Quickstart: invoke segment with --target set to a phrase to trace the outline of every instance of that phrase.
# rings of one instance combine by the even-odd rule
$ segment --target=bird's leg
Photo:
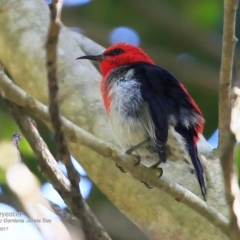
[[[133,154],[131,153],[133,152],[140,147],[146,143],[150,141],[150,139],[147,139],[143,141],[127,150],[125,153],[132,156],[132,158],[133,156],[135,160],[136,158],[136,163],[133,165],[135,166],[139,165],[141,161],[141,157],[139,155]]]
[[[135,155],[135,154],[130,153],[127,155],[129,155],[134,158],[135,162],[134,166],[137,166],[141,161],[141,159],[139,155]],[[128,171],[120,166],[121,165],[116,164],[116,167],[120,169],[119,170],[123,173],[129,172]],[[126,151],[125,153],[127,153]]]
[[[140,156],[135,154],[132,154],[132,152],[136,150],[136,149],[140,147],[146,143],[150,141],[150,139],[147,139],[134,146],[128,149],[125,153],[132,156],[136,161],[137,162],[133,165],[136,166],[139,164],[140,164],[141,160]],[[120,171],[124,173],[128,172],[127,171],[127,170],[123,168],[117,164],[116,163],[117,169],[118,167]]]
[[[124,153],[129,154],[130,154],[138,148],[145,144],[146,143],[150,141],[150,139],[147,139],[134,146],[129,149]]]
[[[150,141],[150,139],[147,139],[143,141],[127,150],[125,153],[132,156],[136,159],[137,159],[136,163],[133,165],[137,166],[141,161],[141,159],[139,155],[132,154],[132,152],[133,152],[140,147]],[[161,177],[163,173],[163,169],[162,168],[158,168],[158,166],[162,161],[160,160],[158,161],[150,167],[151,169],[156,170],[154,171],[158,173],[158,176],[156,177],[160,178]],[[146,182],[143,181],[139,181],[142,183],[148,188],[150,189],[154,187],[152,186]],[[116,165],[120,170],[121,172],[126,173],[127,171],[127,170],[116,164]]]
[[[161,177],[163,173],[163,169],[160,167],[153,167],[155,168],[151,167],[149,168],[151,168],[158,174],[157,177],[158,178],[160,178]]]

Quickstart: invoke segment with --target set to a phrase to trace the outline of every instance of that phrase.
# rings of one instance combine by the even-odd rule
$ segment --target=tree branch
[[[111,159],[131,173],[133,177],[139,180],[147,182],[151,185],[163,190],[164,191],[180,202],[193,209],[208,220],[222,231],[222,232],[227,233],[228,225],[228,220],[221,214],[209,206],[197,196],[180,185],[167,179],[162,176],[159,180],[154,173],[154,171],[140,164],[138,166],[134,166],[134,159],[115,148],[114,145],[107,143],[102,140],[95,137],[89,133],[78,127],[66,119],[61,117],[63,129],[67,135],[69,140],[80,144],[92,149],[103,156]],[[32,111],[37,116],[46,121],[49,122],[47,107],[35,100],[21,89],[12,83],[12,81],[2,72],[0,72],[0,87],[2,91],[2,96]]]
[[[236,12],[238,4],[238,0],[224,0],[224,18],[223,33],[222,54],[220,74],[219,85],[219,149],[223,149],[221,148],[228,143],[228,139],[227,137],[229,133],[230,119],[230,94],[232,75],[233,58],[234,52],[235,44],[237,40],[235,36],[235,24]],[[222,162],[223,170],[230,173],[232,171],[228,171],[228,167],[229,165]]]
[[[47,146],[41,137],[34,123],[24,112],[22,108],[17,106],[15,103],[11,103],[11,108],[14,118],[17,123],[23,134],[26,138],[34,152],[35,155],[38,160],[38,166],[43,175],[51,182],[60,195],[64,200],[70,209],[75,209],[78,204],[75,200],[76,200],[72,195],[72,187],[69,181],[64,174],[59,168],[56,161],[50,152]],[[101,225],[97,220],[85,202],[83,202],[83,205],[85,213],[85,220],[88,224],[88,228],[90,228],[94,233],[94,238],[86,238],[89,239],[98,239],[109,240],[110,238],[106,232],[103,229]],[[83,229],[83,219],[78,217],[81,223]]]
[[[57,49],[58,37],[60,29],[60,17],[61,13],[62,1],[60,0],[53,0],[50,5],[51,15],[50,19],[51,19],[48,33],[47,37],[46,48],[46,62],[48,77],[49,103],[49,109],[51,124],[54,130],[56,144],[58,149],[61,161],[66,165],[67,172],[71,185],[69,193],[72,199],[73,204],[69,206],[74,215],[78,217],[82,224],[83,229],[86,239],[98,240],[94,230],[92,229],[91,224],[87,216],[87,212],[83,203],[83,199],[79,188],[80,176],[74,167],[71,160],[69,151],[63,130],[62,129],[62,124],[60,116],[60,111],[58,103],[58,92],[57,65]]]
[[[219,97],[219,141],[220,159],[222,167],[224,178],[226,193],[226,197],[228,204],[230,210],[231,216],[230,224],[228,233],[231,239],[238,239],[240,233],[238,228],[236,216],[233,211],[233,206],[234,198],[232,194],[231,188],[234,171],[234,164],[235,166],[233,155],[236,142],[233,134],[230,129],[231,119],[231,108],[230,95],[232,76],[233,59],[234,53],[235,44],[237,40],[235,36],[235,26],[236,12],[238,5],[238,0],[224,0],[224,16],[223,35],[222,54],[220,74]]]
[[[52,210],[50,209],[48,209],[52,211],[56,214],[64,221],[67,222],[73,226],[77,227],[78,228],[82,228],[81,222],[76,217],[70,213],[64,210],[59,206],[55,203],[49,200],[46,200],[50,203]]]

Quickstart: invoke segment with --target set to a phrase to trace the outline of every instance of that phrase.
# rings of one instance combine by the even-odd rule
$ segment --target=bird
[[[172,161],[182,160],[187,163],[195,174],[199,184],[203,198],[206,202],[206,194],[207,194],[203,168],[198,155],[197,144],[200,134],[202,134],[204,127],[204,119],[200,109],[181,82],[168,71],[156,65],[144,50],[134,45],[123,42],[120,42],[109,47],[99,55],[90,55],[82,56],[76,59],[88,59],[99,63],[102,76],[100,87],[103,101],[110,124],[116,138],[120,146],[128,153],[133,152],[140,157],[141,163],[152,168],[157,168],[161,163],[165,163],[167,160]]]

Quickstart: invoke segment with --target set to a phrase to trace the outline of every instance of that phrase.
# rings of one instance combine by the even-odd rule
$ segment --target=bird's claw
[[[134,160],[135,161],[134,166],[136,166],[140,164],[141,160],[140,156],[130,153],[127,153],[127,150],[126,153],[131,156]],[[120,166],[121,165],[116,164],[116,166],[120,171],[124,173],[129,172],[127,170]]]
[[[157,177],[158,178],[160,178],[161,177],[163,173],[163,169],[162,168],[150,167],[151,168],[158,174]],[[154,187],[152,186],[146,182],[142,181],[139,182],[143,183],[147,188],[151,189]]]
[[[134,160],[135,161],[134,166],[136,166],[140,164],[141,162],[141,157],[137,155],[133,154],[129,154]]]
[[[134,146],[130,148],[126,151],[126,154],[130,154],[140,147],[149,142],[150,142],[150,139],[147,139]]]
[[[142,181],[139,182],[143,183],[147,188],[152,189],[154,187],[152,186],[146,182]]]
[[[116,166],[122,173],[127,173],[128,171],[119,165],[117,163]]]
[[[158,174],[157,177],[158,178],[160,178],[161,177],[163,173],[163,169],[159,167],[160,168],[153,168],[154,171]]]

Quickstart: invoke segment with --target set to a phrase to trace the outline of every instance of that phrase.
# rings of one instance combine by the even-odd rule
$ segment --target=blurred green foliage
[[[190,1],[185,1],[169,0],[171,1],[167,1],[172,5],[173,8],[178,8],[182,15],[186,16],[190,21],[194,23],[194,25],[207,30],[211,30],[215,31],[219,26],[222,20],[222,16],[223,10],[221,5],[219,1],[217,0],[210,0],[194,1],[188,2]]]
[[[0,182],[1,186],[3,184],[5,184],[6,180],[5,179],[6,175],[5,177],[5,171],[4,170],[0,168]]]

